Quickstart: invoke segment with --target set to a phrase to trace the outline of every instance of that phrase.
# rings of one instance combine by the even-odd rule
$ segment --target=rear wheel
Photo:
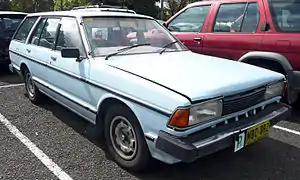
[[[150,153],[143,134],[142,130],[136,117],[126,106],[122,105],[114,105],[108,109],[104,122],[104,134],[108,152],[116,163],[125,169],[132,171],[141,171],[145,169],[149,165],[151,158]]]
[[[42,98],[42,96],[38,89],[34,83],[33,78],[32,80],[32,76],[28,69],[25,69],[24,72],[25,87],[26,93],[27,94],[29,99],[32,103],[36,104],[40,102]]]

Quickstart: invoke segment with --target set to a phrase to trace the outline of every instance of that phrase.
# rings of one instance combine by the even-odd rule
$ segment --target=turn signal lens
[[[169,123],[169,125],[175,127],[180,128],[184,128],[188,127],[189,121],[189,110],[187,109],[178,109],[173,115]]]

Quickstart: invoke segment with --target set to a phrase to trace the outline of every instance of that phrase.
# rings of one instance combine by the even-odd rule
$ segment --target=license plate
[[[234,152],[236,152],[245,147],[265,137],[269,134],[270,125],[270,121],[266,121],[266,122],[259,124],[251,128],[250,128],[243,132],[237,135],[235,139],[235,143]]]

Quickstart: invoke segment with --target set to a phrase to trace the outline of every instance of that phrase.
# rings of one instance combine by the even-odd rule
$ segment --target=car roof
[[[247,0],[205,0],[203,1],[199,1],[192,3],[189,4],[185,7],[190,7],[202,5],[217,3],[232,2],[232,3],[241,2],[247,2]]]
[[[0,11],[0,15],[27,15],[28,13],[21,12],[11,11]]]
[[[118,12],[97,11],[84,11],[76,10],[73,10],[69,11],[56,11],[48,12],[32,13],[28,15],[28,17],[35,16],[63,16],[82,17],[89,17],[102,16],[123,17],[131,17],[140,18],[155,19],[151,17],[143,15],[130,13]]]

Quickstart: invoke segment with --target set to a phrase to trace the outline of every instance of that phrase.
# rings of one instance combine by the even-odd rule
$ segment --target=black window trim
[[[215,17],[211,28],[211,33],[218,34],[256,34],[258,30],[259,24],[261,20],[260,7],[260,6],[259,2],[255,2],[249,1],[251,2],[246,1],[244,2],[223,2],[218,5],[218,10],[216,14],[215,13]],[[259,16],[258,21],[255,32],[214,32],[214,29],[216,22],[217,17],[219,12],[222,5],[224,5],[225,4],[245,4],[246,13],[248,10],[249,4],[257,4],[258,8],[258,14]],[[241,24],[241,28],[240,31],[241,31],[243,23]],[[245,18],[243,16],[243,18],[242,22],[243,22]]]
[[[213,3],[209,3],[211,4],[205,4],[199,5],[188,7],[177,15],[169,22],[168,21],[167,27],[170,32],[175,32],[179,34],[190,34],[201,33],[206,22],[210,13],[211,13],[213,7]],[[205,18],[202,28],[197,32],[183,32],[173,31],[169,30],[169,27],[170,23],[171,23],[179,16],[183,13],[187,11],[189,9],[198,7],[202,7],[204,6],[208,6],[210,7],[208,12]]]

